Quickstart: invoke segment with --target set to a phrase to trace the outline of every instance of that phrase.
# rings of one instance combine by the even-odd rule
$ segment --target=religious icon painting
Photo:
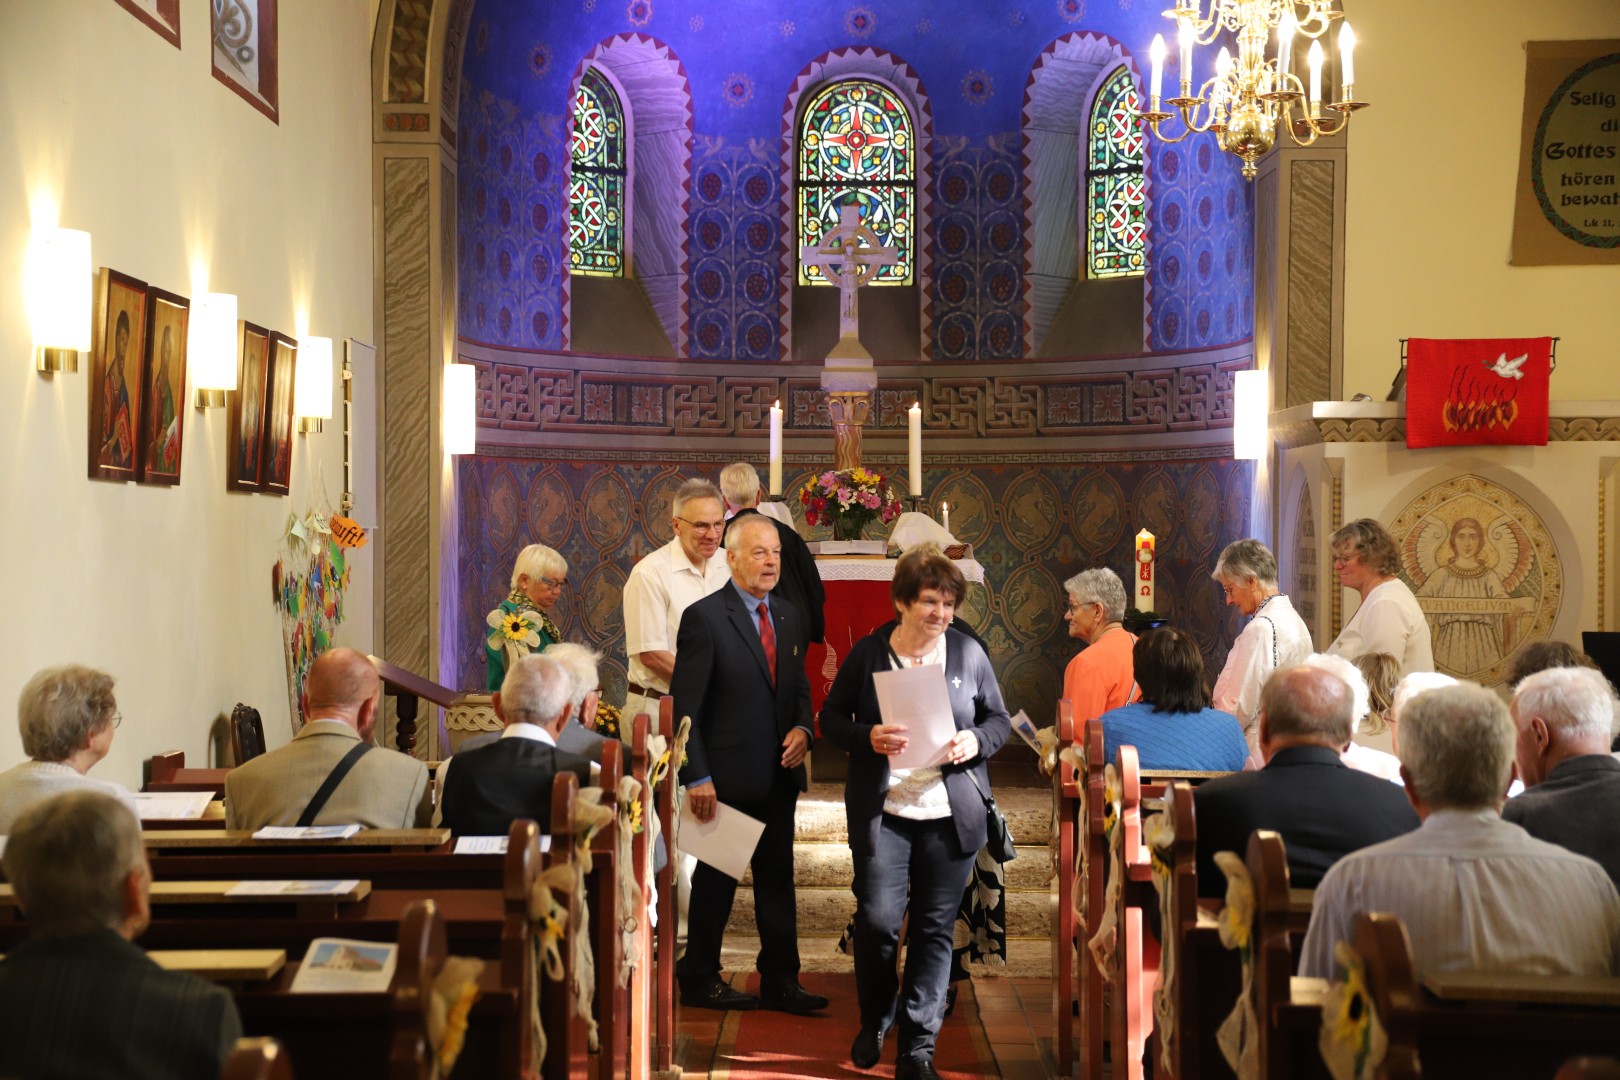
[[[297,348],[296,340],[282,333],[272,331],[270,335],[270,362],[266,380],[265,447],[260,489],[270,494],[289,495],[292,454],[293,413],[293,390]]]
[[[137,477],[142,484],[179,485],[184,419],[183,403],[186,383],[189,299],[153,287],[148,298],[141,381],[143,402],[137,451]]]
[[[270,332],[262,327],[241,320],[238,335],[239,366],[237,388],[229,397],[227,433],[227,490],[254,492],[262,489],[265,403],[269,357]]]
[[[122,481],[136,479],[138,467],[139,418],[142,386],[140,358],[146,323],[148,284],[103,266],[100,272],[91,383],[89,396],[88,469],[89,478]]]

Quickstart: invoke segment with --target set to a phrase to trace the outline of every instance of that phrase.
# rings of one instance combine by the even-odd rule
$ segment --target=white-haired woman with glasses
[[[87,777],[87,772],[107,755],[121,719],[112,690],[114,679],[110,675],[82,665],[72,664],[39,671],[24,687],[18,699],[18,720],[23,748],[29,759],[0,774],[0,835],[8,835],[16,818],[30,807],[65,791],[92,790],[115,796],[134,813],[134,803],[129,791],[120,785]]]
[[[488,634],[486,640],[486,689],[497,692],[512,661],[562,641],[558,628],[548,613],[561,596],[566,583],[568,568],[566,560],[556,551],[542,544],[531,544],[523,549],[516,558],[511,577],[511,593],[487,616]]]
[[[1212,708],[1235,715],[1243,728],[1255,768],[1261,764],[1258,740],[1261,689],[1273,671],[1299,663],[1314,650],[1308,628],[1287,597],[1280,592],[1277,560],[1271,551],[1257,539],[1242,539],[1225,546],[1211,575],[1221,586],[1228,606],[1235,606],[1249,621],[1236,639],[1214,687]]]

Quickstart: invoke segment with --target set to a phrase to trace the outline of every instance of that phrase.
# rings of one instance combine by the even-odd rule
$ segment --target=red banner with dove
[[[1474,445],[1544,445],[1548,442],[1549,386],[1553,341],[1551,337],[1521,339],[1408,339],[1406,440],[1409,448]]]

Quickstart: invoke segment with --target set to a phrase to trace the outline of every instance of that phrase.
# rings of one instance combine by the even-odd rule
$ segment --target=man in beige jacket
[[[369,828],[427,827],[433,814],[426,765],[398,751],[373,746],[370,739],[381,710],[381,682],[369,659],[354,650],[338,647],[318,656],[306,677],[303,702],[306,724],[292,741],[227,773],[225,788],[228,829],[256,830],[267,825],[358,825]]]

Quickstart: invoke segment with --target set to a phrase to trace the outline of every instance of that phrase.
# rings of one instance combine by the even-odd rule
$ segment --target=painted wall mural
[[[1464,474],[1437,485],[1410,502],[1395,519],[1390,530],[1401,550],[1402,576],[1413,589],[1429,623],[1436,667],[1448,674],[1489,686],[1505,680],[1513,655],[1521,646],[1548,638],[1562,602],[1563,576],[1558,555],[1546,522],[1513,492],[1478,475]]]
[[[1247,500],[1236,495],[1252,485],[1252,465],[1228,460],[1167,460],[1109,463],[1065,461],[1059,454],[1013,464],[986,465],[960,454],[931,470],[927,498],[951,504],[953,532],[973,546],[986,571],[986,584],[970,588],[962,613],[984,637],[1009,702],[1042,721],[1053,713],[1064,667],[1076,651],[1063,622],[1063,580],[1092,565],[1129,568],[1134,532],[1145,524],[1159,536],[1158,607],[1200,642],[1211,678],[1220,670],[1240,621],[1208,574],[1223,545],[1244,535]],[[621,701],[625,684],[621,591],[633,563],[669,539],[670,499],[681,482],[692,475],[715,479],[728,460],[695,453],[650,463],[630,452],[561,453],[537,448],[508,455],[460,458],[460,625],[454,677],[458,687],[482,687],[485,613],[507,590],[514,557],[527,543],[546,543],[567,558],[569,586],[553,613],[565,639],[589,643],[606,654],[600,668],[607,699]],[[784,490],[795,490],[813,475],[809,462],[789,461]],[[800,521],[800,531],[813,540],[830,536],[825,528],[809,528]],[[886,472],[903,463],[873,458],[872,466]]]

